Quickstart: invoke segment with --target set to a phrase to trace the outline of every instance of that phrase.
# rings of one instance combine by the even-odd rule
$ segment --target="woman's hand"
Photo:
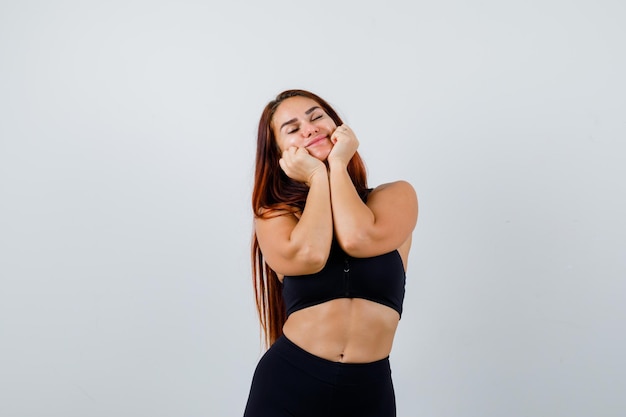
[[[304,148],[291,147],[283,152],[282,157],[279,161],[280,166],[287,176],[297,181],[305,183],[309,186],[313,177],[320,172],[326,173],[326,168],[323,162],[316,158],[310,155],[308,151]]]
[[[331,137],[331,140],[334,145],[333,148],[328,157],[329,164],[338,162],[345,166],[347,166],[350,160],[351,160],[359,146],[359,142],[351,128],[344,124],[336,128]]]

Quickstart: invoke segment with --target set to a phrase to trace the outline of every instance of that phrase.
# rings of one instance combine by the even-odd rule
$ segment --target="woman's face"
[[[272,121],[272,127],[277,144],[281,152],[292,147],[304,147],[313,157],[325,161],[333,146],[330,139],[332,134],[337,127],[332,119],[315,100],[300,96],[295,96],[284,100],[275,111]]]

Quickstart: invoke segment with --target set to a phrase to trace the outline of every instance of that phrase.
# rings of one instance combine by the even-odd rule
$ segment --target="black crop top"
[[[391,307],[401,315],[405,290],[406,277],[402,260],[397,250],[381,255],[368,258],[355,258],[348,255],[342,250],[337,241],[333,240],[328,260],[323,269],[316,274],[284,277],[282,292],[288,315],[298,310],[338,298],[362,298]]]

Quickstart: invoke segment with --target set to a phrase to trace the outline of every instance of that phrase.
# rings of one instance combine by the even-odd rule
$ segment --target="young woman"
[[[311,92],[300,90],[288,90],[280,94],[264,108],[259,124],[254,187],[252,201],[255,218],[255,233],[252,250],[256,302],[268,349],[261,359],[255,371],[244,417],[340,417],[395,417],[395,400],[388,357],[402,310],[406,267],[418,210],[417,198],[413,187],[403,180],[368,189],[364,165],[357,151],[359,143],[355,134],[339,117],[326,101]]]

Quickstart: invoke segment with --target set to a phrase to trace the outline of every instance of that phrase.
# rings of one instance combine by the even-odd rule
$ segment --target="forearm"
[[[311,177],[309,185],[309,190],[304,209],[298,222],[292,231],[290,237],[290,242],[300,258],[308,262],[319,263],[325,264],[325,262],[329,253],[333,234],[333,227],[332,212],[330,198],[330,187],[327,171],[322,170]]]
[[[367,243],[369,236],[369,231],[372,230],[375,222],[375,217],[373,213],[361,199],[353,184],[348,172],[345,164],[340,162],[330,162],[330,181],[331,203],[333,216],[334,232],[339,243],[345,251],[349,251],[354,248]]]

